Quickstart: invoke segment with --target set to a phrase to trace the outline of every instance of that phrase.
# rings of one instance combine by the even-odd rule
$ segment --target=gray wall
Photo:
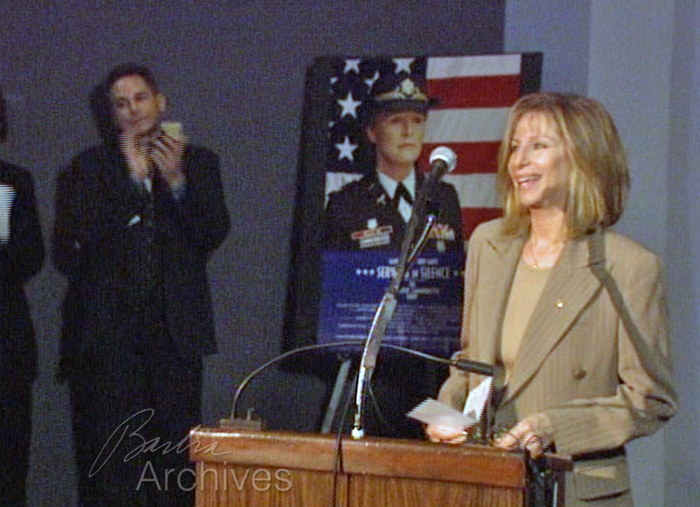
[[[418,3],[401,3],[385,0],[328,1],[238,0],[175,0],[170,2],[83,0],[20,2],[0,1],[0,83],[9,102],[11,133],[8,143],[0,148],[0,156],[34,170],[46,238],[50,237],[55,176],[77,151],[99,140],[89,113],[88,95],[94,85],[114,64],[134,60],[151,66],[171,101],[170,118],[182,120],[193,142],[207,145],[221,153],[229,208],[234,222],[231,236],[211,261],[211,272],[221,353],[207,360],[204,400],[205,423],[211,423],[228,414],[233,388],[251,369],[279,353],[281,340],[305,71],[317,55],[395,55],[497,53],[503,50],[504,0],[478,0],[459,2],[431,0]],[[41,371],[35,390],[35,427],[30,481],[32,506],[72,505],[75,499],[67,391],[54,381],[60,320],[58,310],[65,283],[49,263],[30,288],[40,347]],[[271,426],[313,430],[322,411],[324,388],[311,378],[271,372],[250,389],[246,403],[255,406]]]
[[[670,138],[668,165],[668,211],[666,229],[668,269],[671,286],[671,312],[675,329],[674,353],[676,380],[678,384],[681,406],[681,411],[666,431],[665,478],[667,506],[696,504],[700,496],[700,461],[695,452],[700,446],[700,434],[697,429],[700,418],[700,369],[698,363],[700,351],[700,239],[700,178],[698,171],[700,164],[700,46],[700,6],[696,0],[676,0],[675,5],[673,50],[671,59]]]
[[[541,50],[545,53],[543,89],[584,93],[601,100],[614,116],[627,150],[632,170],[632,190],[628,207],[618,229],[658,252],[665,260],[669,282],[669,304],[672,322],[675,377],[682,410],[659,434],[633,442],[630,446],[634,498],[637,507],[696,505],[700,496],[700,462],[695,455],[700,439],[696,428],[700,415],[700,387],[697,364],[700,353],[698,326],[700,314],[699,277],[700,211],[697,197],[700,186],[697,170],[699,164],[700,90],[700,37],[697,32],[700,20],[698,1],[622,0],[614,2],[602,0],[513,0],[506,7],[505,51]]]

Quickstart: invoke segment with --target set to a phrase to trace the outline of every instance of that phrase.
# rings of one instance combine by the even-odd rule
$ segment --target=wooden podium
[[[387,507],[466,506],[517,507],[526,505],[526,465],[522,456],[479,445],[450,446],[426,442],[368,437],[356,441],[345,435],[339,445],[334,435],[320,434],[241,430],[226,428],[198,428],[190,433],[190,458],[197,464],[196,507]],[[558,498],[563,506],[563,467],[554,473],[559,478]]]

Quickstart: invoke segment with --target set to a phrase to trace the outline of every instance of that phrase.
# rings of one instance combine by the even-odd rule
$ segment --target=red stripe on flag
[[[429,168],[429,157],[434,148],[441,146],[446,146],[452,149],[457,155],[457,166],[453,174],[482,174],[495,173],[497,170],[497,161],[498,151],[500,144],[499,142],[485,142],[481,143],[425,143],[417,166],[423,168]]]
[[[474,230],[480,223],[500,217],[503,214],[499,208],[461,208],[462,215],[463,233],[465,238],[468,240]]]
[[[427,94],[439,100],[435,110],[453,110],[503,108],[509,108],[521,96],[521,74],[500,74],[496,75],[482,74],[429,79],[427,83]],[[497,161],[500,142],[496,141],[472,142],[440,142],[439,138],[433,138],[431,143],[425,143],[418,166],[429,168],[429,155],[436,146],[447,146],[456,152],[458,162],[454,174],[495,174],[497,170]],[[464,236],[467,240],[480,223],[500,217],[502,213],[499,208],[484,208],[462,207],[461,212]],[[479,115],[474,115],[474,121],[489,121],[485,118],[481,120]]]
[[[521,75],[498,75],[494,76],[462,77],[428,80],[426,85],[428,96],[437,98],[439,102],[434,109],[484,108],[509,107],[520,97]]]

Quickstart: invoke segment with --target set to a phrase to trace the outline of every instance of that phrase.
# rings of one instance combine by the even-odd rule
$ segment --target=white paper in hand
[[[433,399],[426,399],[407,414],[407,416],[426,424],[437,425],[452,429],[456,432],[461,432],[473,425],[477,420]]]
[[[468,416],[474,418],[477,422],[483,412],[491,391],[492,380],[491,376],[481,382],[477,387],[470,392],[464,407],[463,413]]]

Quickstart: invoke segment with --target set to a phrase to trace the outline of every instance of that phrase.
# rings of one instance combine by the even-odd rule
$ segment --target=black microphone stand
[[[411,217],[408,223],[406,232],[402,241],[400,254],[395,273],[376,311],[369,331],[360,365],[355,401],[355,416],[351,436],[355,439],[360,439],[364,436],[363,421],[363,411],[364,401],[367,396],[371,380],[376,364],[376,359],[388,325],[397,306],[397,296],[402,282],[410,266],[424,248],[430,231],[435,223],[436,217],[432,215],[428,215],[423,232],[412,248],[413,241],[418,225],[425,213],[425,209],[430,196],[440,178],[431,175],[426,181],[414,204]]]

